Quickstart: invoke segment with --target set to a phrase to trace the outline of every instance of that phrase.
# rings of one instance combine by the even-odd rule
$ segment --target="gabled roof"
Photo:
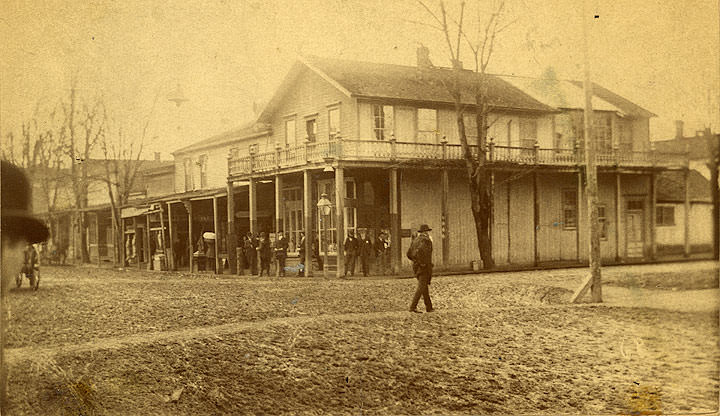
[[[667,153],[684,153],[689,150],[690,160],[699,161],[709,161],[712,153],[710,145],[706,136],[694,136],[692,137],[685,137],[677,139],[657,141],[653,142],[657,151]],[[715,139],[715,146],[717,146],[717,139]],[[718,137],[714,135],[711,137]]]
[[[266,107],[260,117],[260,121],[267,121],[286,93],[303,71],[312,71],[347,96],[449,104],[454,102],[447,88],[454,81],[455,75],[452,69],[435,67],[421,70],[417,67],[400,65],[315,57],[304,57],[295,63]],[[539,101],[497,76],[488,74],[486,78],[488,83],[488,94],[491,105],[503,109],[510,109],[522,111],[553,112],[557,110]],[[472,105],[476,102],[471,92],[480,76],[472,71],[464,70],[459,80],[463,93],[461,98],[463,103]]]
[[[611,91],[593,82],[593,95],[602,99],[621,109],[622,112],[627,115],[633,117],[646,118],[657,117],[657,115],[647,110]],[[583,88],[583,83],[580,81],[569,81],[579,88]]]
[[[585,105],[585,97],[582,85],[579,87],[572,81],[544,78],[536,78],[517,76],[498,75],[499,77],[514,85],[544,104],[560,109],[584,109]],[[618,113],[622,115],[627,115],[624,109],[594,94],[592,100],[592,107],[594,111],[609,111]]]
[[[171,154],[176,155],[180,153],[185,153],[212,147],[215,146],[222,145],[228,142],[259,136],[267,134],[271,131],[269,126],[253,121],[236,128],[208,138],[200,140],[185,147],[176,150]]]
[[[657,191],[657,198],[658,202],[683,202],[685,197],[685,181],[683,172],[673,171],[667,171],[658,174]],[[690,170],[688,179],[689,189],[689,198],[691,202],[711,202],[710,187],[710,182],[702,174],[695,170]]]

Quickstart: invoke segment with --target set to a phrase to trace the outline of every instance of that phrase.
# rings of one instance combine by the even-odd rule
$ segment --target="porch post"
[[[256,192],[257,186],[257,180],[254,178],[250,178],[248,191],[249,197],[249,223],[250,231],[254,236],[257,231],[257,196]]]
[[[657,197],[656,193],[657,183],[657,176],[653,171],[650,175],[650,228],[651,226],[650,235],[650,256],[651,260],[655,260],[657,255],[656,236],[656,203]]]
[[[390,210],[391,244],[391,269],[393,274],[397,274],[399,272],[401,263],[401,243],[402,239],[401,235],[398,200],[398,169],[393,167],[390,171]]]
[[[227,252],[230,274],[234,275],[237,274],[237,252],[236,248],[237,244],[235,226],[235,211],[234,196],[233,181],[229,180],[227,184],[227,217],[228,221],[227,234]]]
[[[448,217],[448,205],[449,183],[448,169],[443,169],[441,173],[441,184],[442,188],[441,207],[441,219],[442,253],[442,264],[445,265],[449,263],[449,242]]]
[[[615,259],[618,264],[621,260],[620,236],[621,230],[621,176],[619,170],[616,174],[615,197],[615,236],[616,254]]]
[[[690,238],[690,211],[691,207],[690,203],[689,182],[689,169],[684,170],[684,183],[685,187],[684,198],[684,243],[684,253],[685,257],[689,257],[691,253]]]
[[[139,232],[138,231],[137,220],[137,216],[133,216],[133,225],[134,233],[133,235],[134,239],[133,244],[134,242],[134,247],[135,257],[137,265],[138,270],[141,270],[141,264],[139,260],[139,254],[137,249],[138,245],[138,237],[141,237]]]
[[[146,230],[145,235],[146,239],[145,241],[144,250],[147,254],[145,259],[147,263],[146,267],[147,271],[152,269],[152,264],[151,257],[152,253],[150,253],[150,214],[146,213],[145,215],[146,219]]]
[[[110,209],[111,211],[111,236],[113,248],[112,255],[113,266],[117,267],[119,255],[118,246],[118,234],[116,230],[116,220],[115,211],[112,205]],[[51,219],[51,228],[52,226],[52,217]]]
[[[169,259],[168,253],[167,242],[165,238],[165,229],[162,202],[159,202],[158,205],[159,205],[160,227],[162,251],[165,257],[166,267]]]
[[[221,274],[223,272],[219,256],[219,242],[220,242],[218,226],[219,225],[218,214],[218,204],[217,202],[218,198],[215,194],[213,197],[213,230],[215,234],[215,242],[214,247],[216,274]]]
[[[96,244],[97,262],[99,267],[101,266],[100,247],[100,242],[99,238],[100,232],[100,224],[99,220],[100,214],[100,210],[96,210],[95,213],[96,226],[95,235]]]
[[[174,250],[174,231],[173,227],[172,206],[171,202],[167,201],[168,217],[168,221],[169,243],[169,258],[168,260],[169,270],[176,270],[176,266],[175,261],[176,254]]]
[[[582,169],[578,173],[577,193],[576,210],[576,247],[577,261],[580,262],[582,258],[580,248],[581,247],[580,242],[581,215],[582,185],[583,180]]]
[[[339,164],[335,169],[335,180],[336,202],[336,226],[337,248],[337,257],[336,276],[339,278],[344,276],[344,253],[343,248],[345,237],[344,198],[345,199],[344,169]]]
[[[303,172],[304,186],[304,195],[303,199],[304,205],[303,207],[304,211],[304,223],[305,243],[304,241],[305,258],[300,260],[305,264],[305,276],[312,276],[312,241],[313,237],[311,224],[312,220],[312,209],[311,178],[310,171],[306,168]]]
[[[277,174],[275,176],[275,237],[276,241],[281,230],[280,228],[280,224],[282,216],[282,193],[282,179],[281,175]],[[279,264],[276,258],[272,261],[276,264],[276,277],[280,276]],[[279,155],[279,149],[278,152]]]
[[[188,217],[188,256],[189,270],[191,274],[193,270],[193,262],[194,258],[193,255],[194,251],[193,230],[193,224],[192,205],[192,201],[188,199],[189,200],[183,201]]]
[[[537,175],[537,170],[533,174],[533,229],[534,227],[533,236],[534,265],[537,266],[539,261],[538,248],[538,240],[539,218],[538,194]],[[536,141],[536,152],[538,147]]]

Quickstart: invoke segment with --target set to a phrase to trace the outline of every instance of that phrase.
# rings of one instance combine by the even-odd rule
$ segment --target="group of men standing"
[[[382,272],[388,272],[389,264],[389,242],[386,233],[381,232],[373,242],[365,232],[361,233],[360,238],[356,237],[354,232],[351,229],[348,233],[343,245],[344,258],[345,262],[344,266],[344,277],[347,277],[348,273],[352,276],[354,276],[356,264],[359,257],[362,272],[364,276],[368,276],[370,272],[370,266],[375,259],[379,260],[378,265]]]

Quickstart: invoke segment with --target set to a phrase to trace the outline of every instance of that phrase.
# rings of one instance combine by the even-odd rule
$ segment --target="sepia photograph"
[[[719,414],[720,407],[720,0],[597,0],[0,0],[0,267],[0,415],[665,415]]]

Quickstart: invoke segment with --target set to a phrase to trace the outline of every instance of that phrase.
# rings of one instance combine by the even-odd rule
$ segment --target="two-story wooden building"
[[[337,248],[348,231],[365,231],[372,237],[382,230],[390,231],[394,269],[408,265],[404,256],[412,231],[425,222],[434,229],[434,263],[439,266],[465,265],[479,258],[453,103],[446,87],[452,76],[450,69],[391,65],[309,57],[296,63],[258,119],[264,133],[236,142],[228,160],[228,187],[235,196],[227,208],[237,216],[238,205],[247,206],[248,220],[231,226],[256,231],[283,231],[296,241],[301,231],[309,235],[328,229],[322,248],[342,261],[342,251]],[[582,88],[578,82],[488,76],[488,91],[493,110],[490,119],[489,163],[494,173],[494,201],[492,234],[493,254],[497,265],[531,266],[547,262],[585,262],[588,250],[585,194],[582,179]],[[655,179],[659,170],[687,168],[686,156],[652,153],[649,138],[649,119],[653,114],[596,84],[594,92],[594,139],[598,144],[600,215],[602,226],[602,255],[606,262],[654,258],[655,253],[654,224]],[[316,205],[323,192],[331,199],[334,209],[322,228]],[[468,96],[466,113],[469,138],[473,140],[474,118],[472,97]],[[469,91],[477,76],[468,70],[461,78]]]

